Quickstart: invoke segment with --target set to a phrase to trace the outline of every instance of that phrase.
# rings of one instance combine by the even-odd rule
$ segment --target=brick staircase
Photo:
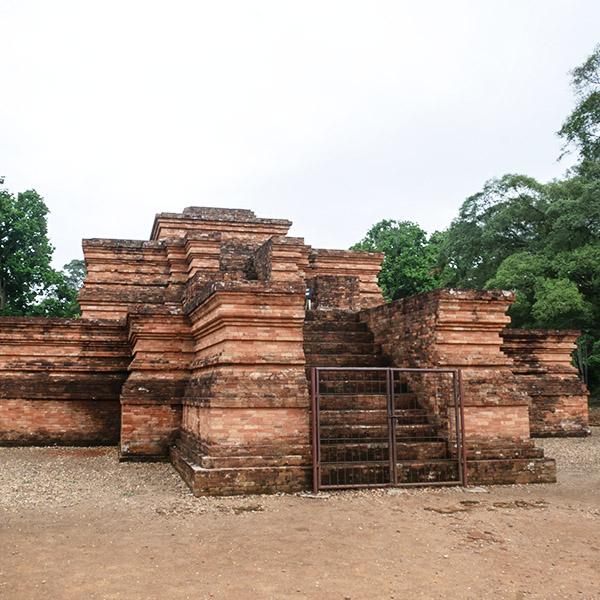
[[[390,483],[390,435],[388,414],[386,372],[372,369],[360,371],[320,371],[320,399],[321,485],[345,486],[381,485]],[[457,461],[449,459],[447,442],[440,437],[431,417],[419,403],[405,381],[399,378],[395,381],[394,400],[396,431],[396,483],[401,484],[421,484],[454,480],[458,478]],[[373,339],[373,335],[356,314],[342,311],[307,311],[304,329],[304,347],[307,364],[307,378],[311,367],[387,367],[388,363]]]
[[[381,349],[374,344],[373,337],[366,324],[360,321],[357,313],[334,310],[328,311],[307,311],[304,328],[304,348],[308,367],[316,366],[325,367],[382,367],[388,365],[381,353]]]

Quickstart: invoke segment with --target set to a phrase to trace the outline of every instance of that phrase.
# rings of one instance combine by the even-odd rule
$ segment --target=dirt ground
[[[383,490],[326,494],[319,498],[303,495],[194,499],[169,464],[118,464],[115,448],[0,448],[0,596],[1,600],[160,599],[359,599],[448,598],[467,599],[600,598],[600,428],[595,428],[593,438],[543,441],[547,454],[558,459],[559,483],[555,485],[508,486],[468,489]]]

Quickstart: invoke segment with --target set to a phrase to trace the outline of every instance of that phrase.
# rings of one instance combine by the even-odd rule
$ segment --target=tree
[[[437,233],[429,237],[417,224],[407,221],[383,220],[373,226],[362,241],[352,246],[352,250],[357,250],[386,253],[379,276],[379,283],[385,298],[389,300],[403,297],[430,290],[439,287],[441,274],[437,266],[437,256],[441,234]]]
[[[53,249],[48,240],[46,219],[48,210],[42,198],[33,190],[14,195],[5,190],[0,190],[0,314],[11,315],[27,314],[28,309],[35,304],[37,298],[51,282],[54,274],[51,264]]]
[[[575,283],[565,278],[556,279],[546,278],[539,278],[536,283],[534,296],[535,300],[531,308],[531,315],[542,328],[568,329],[585,327],[588,323],[592,313],[591,306],[585,299]]]
[[[514,327],[531,327],[536,325],[531,316],[531,312],[535,299],[535,293],[537,282],[551,271],[545,256],[523,251],[509,256],[501,263],[495,275],[486,282],[486,288],[491,289],[515,290],[516,298],[510,309],[511,320]]]
[[[439,256],[448,276],[445,284],[460,288],[483,288],[488,280],[493,277],[504,259],[517,252],[535,250],[547,234],[548,225],[545,218],[547,198],[544,192],[544,186],[532,178],[522,175],[510,174],[487,182],[482,191],[467,198],[461,207],[457,218],[453,220],[442,243]]]
[[[564,153],[572,146],[576,147],[582,160],[582,166],[585,168],[589,162],[595,162],[600,160],[600,43],[585,62],[573,70],[571,83],[577,98],[577,104],[575,108],[565,121],[558,133],[565,140]]]
[[[483,190],[467,199],[447,232],[439,258],[446,267],[447,283],[455,287],[508,289],[516,291],[516,299],[509,311],[514,327],[583,329],[585,345],[593,357],[600,334],[600,180],[590,176],[588,171],[576,171],[565,179],[544,184],[522,175],[508,175],[485,184]],[[590,367],[592,381],[600,382],[600,370]]]
[[[68,285],[77,292],[82,286],[87,273],[85,261],[80,259],[74,259],[62,267],[62,271]]]
[[[84,260],[74,259],[64,266],[62,272],[55,271],[52,278],[39,301],[29,309],[28,314],[32,316],[55,317],[78,317],[80,313],[80,309],[77,300],[77,295],[86,273]]]
[[[69,317],[78,315],[77,292],[85,275],[85,266],[82,260],[73,260],[60,272],[52,268],[51,263],[53,248],[48,240],[47,229],[47,218],[48,210],[42,197],[33,190],[26,191],[15,196],[6,190],[0,190],[0,315],[58,316]]]

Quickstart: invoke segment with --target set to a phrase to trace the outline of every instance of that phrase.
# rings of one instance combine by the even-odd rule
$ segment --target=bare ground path
[[[596,428],[592,439],[544,440],[548,455],[559,459],[559,483],[555,485],[489,487],[475,492],[458,489],[397,490],[336,493],[318,499],[297,495],[195,499],[168,464],[119,464],[114,448],[0,448],[0,596],[1,600],[160,599],[344,599],[415,598],[501,599],[600,598],[600,429]]]

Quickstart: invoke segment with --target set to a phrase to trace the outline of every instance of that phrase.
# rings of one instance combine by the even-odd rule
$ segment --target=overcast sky
[[[415,221],[429,231],[446,227],[467,195],[477,192],[487,179],[509,172],[524,172],[545,181],[562,174],[570,162],[556,162],[561,148],[555,132],[574,104],[567,71],[582,62],[600,40],[600,0],[361,1],[266,1],[0,0],[0,172],[12,192],[35,187],[50,207],[49,227],[57,266],[81,255],[81,237],[148,238],[155,213],[179,211],[189,205],[251,208],[260,216],[292,219],[292,232],[316,247],[347,247],[360,239],[372,224],[383,218]]]

